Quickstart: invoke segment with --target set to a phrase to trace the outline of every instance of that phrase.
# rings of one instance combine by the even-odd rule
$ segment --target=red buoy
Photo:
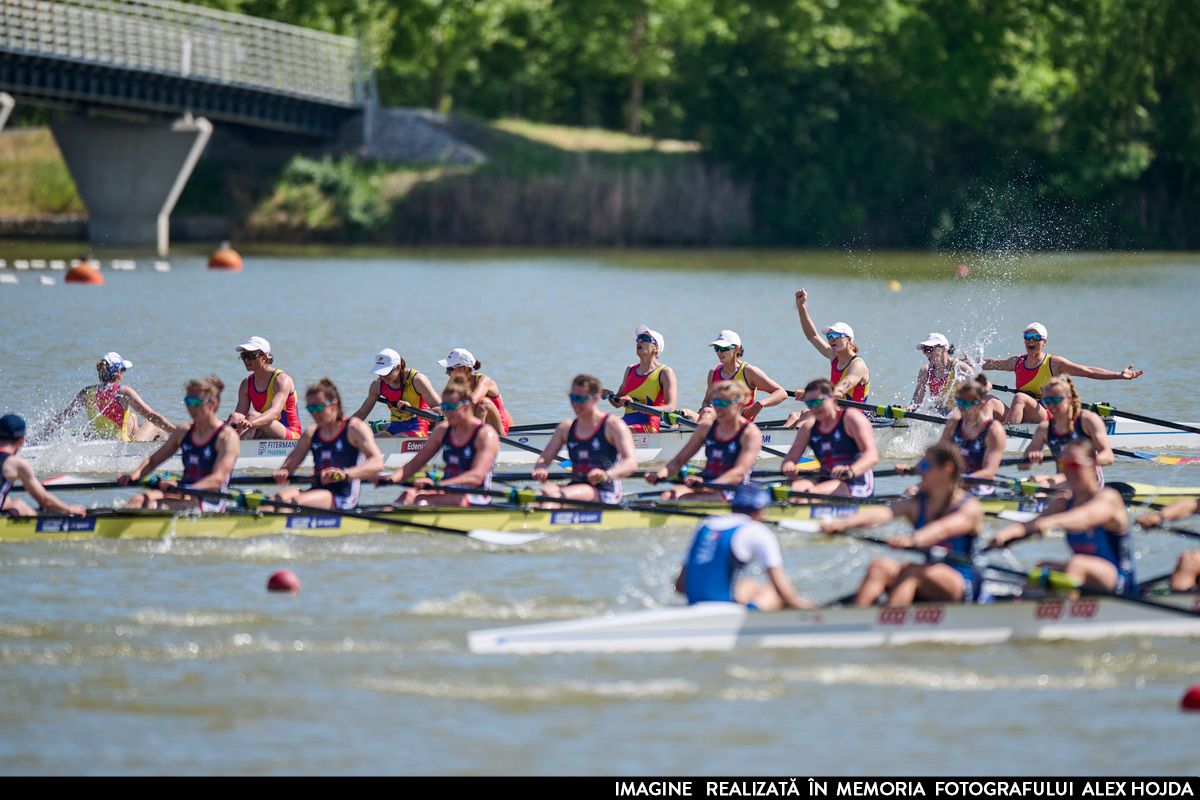
[[[1181,709],[1189,711],[1200,711],[1200,685],[1192,685],[1185,693],[1181,700]]]
[[[285,569],[276,572],[270,576],[267,586],[268,591],[277,592],[297,593],[300,589],[300,581],[297,575],[290,570]]]
[[[228,271],[241,271],[243,268],[243,260],[239,253],[232,248],[229,242],[223,242],[220,247],[211,254],[208,264],[209,269],[216,269]]]
[[[969,269],[965,263],[959,263],[956,268],[955,273],[957,278],[964,279],[968,277],[970,273]]]
[[[64,276],[64,283],[101,285],[105,282],[100,270],[99,263],[92,260],[86,259],[71,267]]]

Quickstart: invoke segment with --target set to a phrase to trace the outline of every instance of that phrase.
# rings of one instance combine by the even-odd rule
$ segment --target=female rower
[[[35,440],[40,442],[81,411],[85,411],[89,422],[88,438],[143,442],[163,439],[177,427],[147,405],[132,387],[122,384],[123,377],[132,364],[114,352],[108,352],[96,364],[98,384],[81,389],[69,406],[53,418],[39,433]],[[147,420],[139,425],[135,414],[139,414]]]
[[[478,418],[484,420],[500,434],[506,434],[514,422],[506,409],[497,383],[491,378],[479,372],[481,365],[467,349],[456,348],[444,359],[438,361],[439,365],[445,368],[447,376],[452,380],[457,378],[466,382],[470,388],[470,401]]]
[[[1057,528],[1065,531],[1067,544],[1074,555],[1065,563],[1048,564],[1053,569],[1062,570],[1077,584],[1127,596],[1138,594],[1130,522],[1123,497],[1114,489],[1102,487],[1097,478],[1095,453],[1092,444],[1078,439],[1067,445],[1060,462],[1070,491],[1050,500],[1046,510],[1029,522],[1009,525],[997,533],[992,542],[992,547],[1002,547],[1014,540]]]
[[[1016,392],[1006,418],[1005,423],[1040,423],[1045,417],[1037,402],[1046,384],[1055,376],[1072,376],[1103,380],[1132,380],[1141,376],[1145,371],[1135,370],[1133,364],[1120,371],[1076,364],[1062,357],[1049,354],[1043,350],[1048,339],[1047,330],[1041,323],[1032,322],[1024,330],[1025,353],[1004,359],[985,359],[982,368],[987,369],[1015,372]]]
[[[798,426],[795,440],[780,468],[784,474],[795,479],[798,473],[796,462],[810,445],[820,465],[820,474],[816,480],[806,479],[793,480],[792,490],[818,494],[858,497],[870,497],[874,490],[873,468],[879,459],[872,427],[865,415],[856,409],[839,407],[836,403],[833,384],[825,379],[816,379],[807,384],[801,398],[809,412]]]
[[[445,419],[433,428],[424,447],[406,464],[385,480],[390,483],[408,483],[440,450],[445,464],[444,485],[449,488],[473,488],[490,489],[493,467],[499,451],[499,437],[494,428],[478,419],[475,415],[470,383],[461,378],[454,378],[445,386],[439,408]],[[490,496],[440,491],[428,476],[411,481],[416,485],[401,496],[400,502],[407,504],[454,506],[481,505],[490,503]]]
[[[405,409],[428,410],[438,405],[440,399],[426,375],[414,369],[408,369],[405,360],[393,349],[385,348],[376,355],[372,372],[378,377],[372,383],[363,403],[353,416],[365,421],[376,404],[384,404],[390,411],[390,420],[374,421],[367,423],[376,437],[428,437],[429,419],[415,415]]]
[[[295,384],[291,377],[273,366],[274,358],[268,341],[264,337],[253,336],[236,348],[246,369],[250,373],[239,386],[237,406],[228,421],[243,439],[299,439],[302,428],[297,406]]]
[[[286,484],[311,450],[313,461],[313,483],[309,488],[293,487],[282,490],[275,495],[276,500],[327,509],[350,510],[358,505],[361,479],[375,479],[383,467],[383,458],[369,426],[361,419],[344,415],[339,391],[330,379],[324,378],[306,388],[306,408],[316,424],[303,432],[296,446],[273,476],[277,483]]]
[[[1061,464],[1062,453],[1069,443],[1079,440],[1085,441],[1092,445],[1099,485],[1104,486],[1102,467],[1114,463],[1114,454],[1108,441],[1106,427],[1099,415],[1081,408],[1081,402],[1073,382],[1069,377],[1053,378],[1043,386],[1040,402],[1049,417],[1039,424],[1025,452],[1027,460],[1032,464],[1041,464],[1044,459],[1043,448],[1049,447],[1054,458],[1060,462],[1057,474],[1035,476],[1035,480],[1042,486],[1058,486],[1065,480]]]
[[[683,486],[677,486],[664,494],[663,499],[676,499],[686,496],[689,500],[726,502],[732,497],[731,490],[737,485],[749,481],[753,467],[762,447],[762,436],[757,426],[742,414],[749,392],[743,384],[725,381],[713,387],[711,394],[711,409],[702,413],[698,426],[680,451],[663,468],[645,473],[645,479],[653,485],[675,474],[703,447],[706,458],[705,467],[699,475],[686,475]],[[717,490],[710,488],[696,488],[702,484],[721,484],[730,486],[730,490]]]
[[[614,407],[622,408],[629,400],[667,412],[674,409],[678,401],[676,376],[672,369],[658,360],[665,348],[665,341],[662,334],[642,324],[635,329],[635,348],[639,362],[626,368],[620,387],[616,392],[604,389],[603,394]],[[623,419],[632,432],[658,432],[661,427],[661,415],[655,415],[625,407]]]
[[[854,341],[854,329],[844,321],[825,327],[820,335],[807,309],[807,293],[804,288],[795,293],[795,303],[805,337],[820,354],[830,361],[830,379],[836,398],[848,398],[857,402],[866,402],[870,389],[870,372],[865,362],[858,354],[858,348]]]
[[[903,563],[891,558],[877,558],[871,562],[855,600],[857,606],[871,606],[886,592],[889,607],[907,607],[917,600],[936,602],[975,602],[978,598],[981,576],[974,563],[984,515],[981,503],[958,485],[964,464],[960,450],[944,442],[939,442],[928,449],[917,467],[921,480],[916,494],[888,506],[876,505],[863,507],[852,515],[823,522],[822,531],[831,533],[886,524],[898,516],[907,518],[915,529],[912,534],[892,536],[887,542],[896,549],[944,547],[950,558],[942,562],[927,560],[925,564]]]
[[[731,330],[722,330],[716,340],[709,342],[716,354],[719,363],[709,372],[706,384],[706,393],[700,410],[709,407],[714,387],[721,382],[730,381],[744,384],[748,390],[748,405],[742,414],[751,421],[765,408],[778,405],[788,397],[787,392],[762,370],[743,361],[744,351],[739,334]],[[767,395],[760,401],[755,401],[757,390],[763,390]]]
[[[26,440],[26,422],[17,414],[6,414],[0,417],[0,516],[30,517],[38,514],[29,504],[22,500],[8,495],[19,481],[24,492],[30,496],[44,513],[83,517],[88,510],[81,505],[66,503],[47,490],[37,478],[30,463],[18,454]]]
[[[1003,401],[992,393],[994,387],[986,373],[979,372],[972,379],[973,382],[979,385],[983,393],[984,401],[992,410],[994,418],[1000,421],[1006,420],[1008,408]]]
[[[916,349],[925,355],[927,363],[920,368],[914,393],[909,410],[916,410],[928,398],[936,413],[946,414],[953,409],[953,400],[959,387],[974,375],[974,368],[964,359],[953,358],[954,347],[942,333],[930,332],[924,340],[916,345]]]
[[[991,480],[996,478],[1007,443],[1007,435],[1003,426],[995,417],[980,383],[972,381],[965,384],[958,389],[955,400],[957,410],[951,413],[944,427],[940,443],[958,448],[964,463],[964,476],[973,478]],[[994,493],[994,485],[975,482],[971,487],[972,493],[980,496]]]
[[[533,479],[545,485],[542,490],[544,496],[594,501],[613,504],[621,502],[623,495],[621,479],[630,475],[637,469],[638,463],[631,433],[625,423],[618,417],[601,413],[597,407],[601,389],[599,381],[591,375],[580,374],[574,378],[568,396],[575,418],[560,422],[544,451],[535,463],[532,473]],[[574,480],[566,485],[546,484],[549,476],[547,466],[554,461],[564,444],[567,448]]]
[[[1176,567],[1170,578],[1170,587],[1173,592],[1193,592],[1200,589],[1200,550],[1184,551],[1177,560]],[[1188,497],[1176,501],[1160,511],[1152,510],[1144,513],[1135,520],[1144,528],[1160,527],[1164,522],[1180,520],[1196,514],[1200,508],[1200,498]]]
[[[119,476],[118,483],[128,486],[145,478],[178,451],[183,464],[183,475],[179,481],[161,480],[155,489],[145,491],[126,501],[125,508],[178,509],[197,508],[206,512],[221,512],[225,510],[225,500],[208,498],[172,491],[175,487],[220,493],[227,492],[229,479],[240,451],[239,437],[233,428],[219,419],[217,413],[224,384],[218,377],[188,381],[183,402],[192,424],[177,427],[165,443],[141,462],[132,472]]]

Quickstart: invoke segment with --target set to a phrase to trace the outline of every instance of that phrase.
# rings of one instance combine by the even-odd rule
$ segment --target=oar
[[[502,442],[512,447],[529,452],[541,455],[542,450],[502,434],[500,434],[498,439]],[[441,422],[444,418],[440,415],[424,410],[416,408],[410,406],[406,409],[407,413],[411,413],[416,416],[432,421]],[[571,461],[568,459],[562,459],[555,462],[561,467],[565,469],[571,469]]]
[[[333,516],[359,519],[399,528],[413,528],[438,533],[457,535],[496,545],[522,545],[545,538],[548,534],[504,532],[485,529],[466,530],[386,517],[352,510],[329,509],[269,499],[260,493],[236,493],[176,488],[171,490],[186,495],[209,499],[230,499],[243,508],[254,511],[264,504],[279,508],[285,508],[316,516]]]
[[[699,425],[678,412],[665,411],[631,400],[626,400],[625,405],[638,411],[665,418],[669,424],[672,420],[683,426],[694,429]],[[782,458],[787,458],[787,453],[762,444],[761,451]],[[606,399],[613,397],[611,392],[606,395]]]
[[[1131,412],[1121,411],[1107,403],[1082,403],[1080,407],[1094,412],[1103,417],[1119,417],[1158,425],[1192,433],[1200,434],[1200,427],[1147,416]],[[992,389],[1014,394],[1031,394],[1024,391],[1001,385],[993,385]]]

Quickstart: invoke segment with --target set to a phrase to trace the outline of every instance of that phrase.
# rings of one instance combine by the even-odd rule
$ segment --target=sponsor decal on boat
[[[259,440],[258,445],[257,455],[262,456],[281,456],[285,457],[291,453],[295,446],[295,440]]]
[[[286,528],[291,529],[333,529],[340,528],[341,518],[334,516],[311,516],[293,515],[288,517],[286,524]]]
[[[560,511],[552,511],[550,517],[550,525],[556,525],[599,524],[602,520],[602,516],[603,512],[599,510],[564,510]]]
[[[814,505],[811,510],[811,518],[815,520],[818,519],[832,519],[850,516],[859,510],[859,506],[849,505],[831,505],[826,506]]]
[[[64,533],[94,531],[96,524],[96,518],[92,517],[80,518],[61,517],[57,518],[39,518],[35,530],[40,533]]]
[[[424,448],[426,441],[425,439],[416,438],[404,440],[401,445],[401,452],[404,453],[417,452]]]

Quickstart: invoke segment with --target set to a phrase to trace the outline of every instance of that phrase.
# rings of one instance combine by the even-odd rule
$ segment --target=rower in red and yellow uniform
[[[629,400],[665,411],[674,410],[678,401],[676,376],[672,369],[658,360],[665,348],[665,340],[662,334],[643,325],[638,326],[635,332],[635,347],[639,362],[627,367],[618,391],[604,389],[601,396],[607,397],[613,406],[620,408]],[[658,432],[661,428],[661,416],[626,408],[623,419],[633,433]]]
[[[753,467],[762,449],[762,436],[759,428],[742,414],[749,393],[744,384],[725,381],[712,387],[710,408],[703,411],[695,431],[679,452],[664,467],[645,473],[645,479],[653,485],[678,473],[690,459],[704,447],[706,463],[700,475],[685,475],[684,484],[664,493],[663,499],[678,499],[685,496],[688,500],[729,502],[736,486],[750,481]],[[699,488],[703,484],[727,484],[730,489]]]
[[[1058,486],[1066,481],[1061,461],[1067,445],[1076,440],[1085,440],[1092,445],[1099,485],[1104,486],[1103,466],[1114,464],[1115,457],[1108,440],[1106,427],[1100,416],[1088,410],[1084,410],[1073,381],[1068,377],[1055,377],[1043,386],[1039,403],[1045,408],[1047,417],[1036,428],[1025,452],[1027,460],[1032,464],[1041,464],[1044,459],[1043,448],[1049,448],[1059,468],[1056,474],[1034,476],[1041,486]]]
[[[250,375],[240,384],[237,406],[228,420],[243,439],[263,438],[292,440],[300,437],[301,425],[297,407],[295,384],[287,374],[273,367],[273,357],[268,340],[254,335],[236,349]]]
[[[1017,392],[1004,421],[1009,424],[1018,423],[1040,423],[1047,417],[1038,404],[1043,388],[1053,377],[1062,376],[1084,377],[1099,380],[1132,380],[1141,376],[1145,371],[1135,370],[1133,364],[1120,371],[1076,364],[1060,356],[1051,355],[1044,350],[1048,337],[1046,326],[1034,321],[1024,329],[1025,353],[1004,359],[984,359],[982,368],[1014,372]]]
[[[576,418],[561,421],[532,470],[532,479],[545,485],[541,491],[544,496],[603,502],[612,504],[621,502],[623,495],[621,479],[630,475],[637,469],[638,463],[631,433],[623,421],[615,415],[602,414],[597,407],[601,390],[599,380],[590,375],[581,374],[574,377],[568,397]],[[547,466],[557,459],[557,455],[565,444],[571,460],[572,482],[563,485],[546,483],[549,477]]]
[[[488,495],[440,491],[430,477],[416,477],[440,450],[445,466],[443,485],[450,488],[468,489],[473,488],[490,489],[492,472],[499,450],[499,436],[494,427],[483,422],[475,414],[470,385],[465,379],[455,377],[445,386],[439,408],[445,419],[432,429],[423,448],[409,462],[386,478],[384,483],[406,483],[411,480],[415,487],[406,491],[398,501],[404,504],[451,506],[485,505],[491,502]]]
[[[489,424],[500,434],[506,434],[514,422],[506,409],[497,383],[491,378],[480,372],[481,364],[470,351],[463,348],[456,348],[444,359],[438,361],[439,365],[445,368],[446,374],[452,381],[456,378],[466,381],[470,388],[470,401],[474,408],[476,416]]]
[[[339,391],[330,379],[324,378],[306,388],[306,408],[316,424],[304,431],[296,446],[273,476],[277,483],[286,483],[308,454],[312,454],[314,483],[309,487],[292,487],[275,494],[276,500],[328,509],[349,510],[358,506],[361,479],[376,479],[383,466],[382,455],[367,424],[357,417],[345,417]]]
[[[840,321],[825,327],[820,334],[807,308],[808,295],[804,288],[795,293],[795,303],[805,337],[822,356],[830,361],[830,381],[835,399],[847,398],[856,402],[866,402],[870,391],[870,372],[866,363],[858,354],[858,348],[854,341],[854,329],[848,324]],[[792,412],[785,423],[785,427],[795,427],[806,414]],[[797,389],[796,400],[803,400],[804,393]]]
[[[745,385],[748,391],[747,406],[742,413],[745,418],[752,420],[765,408],[777,405],[787,399],[787,392],[762,370],[743,361],[744,349],[739,335],[733,330],[722,330],[717,338],[710,343],[716,354],[719,363],[708,374],[706,393],[700,409],[708,408],[714,387],[725,380]],[[756,401],[756,393],[760,390],[767,394],[761,401]]]
[[[131,472],[120,476],[117,481],[125,486],[145,478],[178,451],[183,464],[183,474],[179,481],[164,479],[155,488],[136,495],[124,504],[128,508],[160,509],[197,509],[207,512],[223,512],[226,505],[224,499],[210,499],[173,491],[175,487],[225,493],[240,450],[239,437],[233,428],[220,420],[217,413],[224,384],[217,376],[189,381],[185,388],[184,405],[193,423],[187,426],[180,426],[160,448],[146,458]]]
[[[372,372],[377,376],[370,386],[366,399],[353,416],[365,421],[376,404],[384,404],[390,411],[390,420],[368,422],[376,437],[428,437],[430,421],[405,410],[409,408],[428,410],[438,405],[440,399],[426,376],[417,370],[408,368],[404,359],[393,349],[385,348],[376,355]]]
[[[803,389],[802,399],[809,412],[799,424],[794,442],[781,466],[781,472],[794,479],[791,490],[817,494],[859,497],[870,497],[874,491],[873,467],[878,463],[879,457],[871,424],[862,412],[854,408],[840,408],[836,403],[833,386],[829,380],[815,379]],[[795,479],[798,474],[797,462],[810,445],[820,465],[820,474],[818,479]]]
[[[82,410],[86,413],[89,425],[88,438],[128,441],[151,441],[161,439],[176,430],[176,426],[150,407],[131,386],[122,383],[125,372],[134,365],[115,352],[108,352],[95,364],[99,383],[80,390],[70,405],[46,424],[33,440],[40,443]],[[135,413],[145,417],[146,421],[139,425]]]

